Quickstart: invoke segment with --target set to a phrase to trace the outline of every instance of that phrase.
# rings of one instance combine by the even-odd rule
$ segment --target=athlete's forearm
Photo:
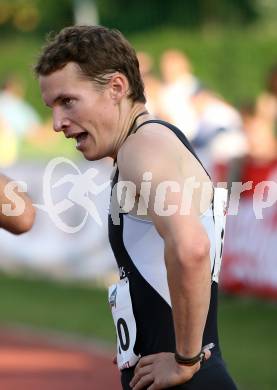
[[[203,334],[209,307],[211,282],[209,253],[204,253],[200,256],[191,254],[185,257],[177,253],[176,248],[170,248],[166,247],[165,252],[165,257],[167,269],[167,273],[171,299],[174,323],[176,342],[176,350],[181,354],[187,357],[195,356],[201,350]]]
[[[0,175],[0,228],[4,228],[12,233],[17,234],[23,233],[29,230],[32,226],[34,222],[35,216],[35,211],[30,198],[23,192],[19,191],[14,188],[10,188],[8,192],[11,197],[7,196],[7,186],[11,183],[11,179],[3,175]],[[18,212],[14,212],[16,207],[19,207]]]

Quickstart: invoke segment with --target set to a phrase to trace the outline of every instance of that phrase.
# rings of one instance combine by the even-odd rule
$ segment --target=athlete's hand
[[[194,374],[200,369],[200,363],[190,366],[179,365],[176,361],[173,353],[160,353],[141,358],[135,369],[133,378],[130,383],[133,390],[138,390],[146,388],[149,390],[157,390],[164,389],[184,383],[191,379]],[[210,350],[205,350],[205,360],[210,358],[211,354]]]

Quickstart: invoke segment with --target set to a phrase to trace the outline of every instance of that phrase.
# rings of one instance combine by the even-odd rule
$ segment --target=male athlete
[[[35,215],[35,211],[30,198],[22,191],[17,187],[15,188],[11,179],[10,179],[4,175],[0,174],[0,227],[14,234],[19,234],[24,233],[31,229],[34,222]],[[22,213],[19,208],[17,213],[15,210],[17,206],[17,202],[20,209],[22,207]]]
[[[99,26],[75,26],[64,29],[47,44],[39,58],[35,70],[38,76],[43,100],[52,110],[54,130],[76,140],[76,148],[90,161],[109,156],[115,160],[116,171],[113,179],[109,220],[109,239],[119,267],[121,281],[109,289],[109,298],[118,338],[117,349],[117,363],[120,370],[123,389],[181,389],[230,390],[236,388],[226,369],[221,356],[217,332],[217,282],[221,259],[222,243],[224,232],[222,218],[213,211],[224,203],[214,190],[209,177],[194,153],[184,135],[173,125],[155,119],[146,111],[144,89],[135,52],[119,32]],[[133,192],[134,207],[130,208],[126,198]]]

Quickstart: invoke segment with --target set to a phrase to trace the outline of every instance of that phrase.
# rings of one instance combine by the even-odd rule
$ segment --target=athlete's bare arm
[[[165,262],[166,266],[173,313],[176,339],[176,350],[185,357],[192,357],[198,354],[201,349],[203,333],[208,311],[210,299],[211,277],[209,251],[210,247],[207,235],[199,220],[202,208],[208,209],[212,196],[212,185],[203,169],[192,155],[170,131],[159,125],[146,125],[137,134],[130,136],[121,149],[118,156],[118,165],[122,179],[134,182],[139,191],[143,173],[149,171],[153,174],[150,200],[148,209],[149,215],[165,243]],[[159,389],[186,382],[200,367],[200,363],[190,367],[177,365],[173,354],[165,353],[142,358],[137,366],[132,384],[135,390],[141,389],[154,380],[154,384],[149,389]],[[167,191],[165,202],[160,199],[164,209],[171,205],[177,206],[178,211],[169,216],[159,216],[158,200],[156,194],[159,183],[171,180],[176,189],[180,188],[181,192]],[[191,204],[186,215],[180,215],[180,209],[182,202],[184,182],[187,199],[189,201],[191,191],[185,181],[194,176],[200,187],[193,192]],[[201,190],[204,184],[208,184],[204,201],[201,208]],[[206,357],[211,356],[208,351]]]
[[[12,233],[16,234],[20,234],[26,232],[31,229],[34,222],[35,216],[35,211],[30,198],[25,193],[18,190],[18,188],[12,188],[12,196],[7,196],[7,186],[11,183],[11,179],[5,176],[0,174],[0,228],[6,229]],[[22,212],[18,215],[6,215],[5,209],[7,206],[13,210],[16,206],[17,201],[22,207]]]

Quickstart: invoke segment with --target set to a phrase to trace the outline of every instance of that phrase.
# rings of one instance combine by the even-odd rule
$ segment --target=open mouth
[[[79,134],[76,137],[77,142],[76,147],[78,150],[82,147],[86,140],[88,135],[88,132],[83,132]]]
[[[67,133],[67,134],[65,133],[66,138],[71,138],[76,140],[76,149],[78,150],[82,150],[85,145],[85,143],[88,137],[89,133],[86,131],[84,131],[77,134],[78,133]]]

